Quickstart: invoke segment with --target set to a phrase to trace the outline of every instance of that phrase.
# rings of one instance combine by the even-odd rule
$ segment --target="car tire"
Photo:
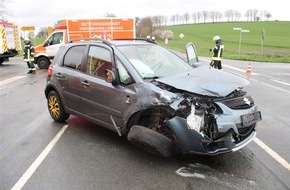
[[[5,60],[6,59],[1,57],[0,60],[0,64],[2,64]]]
[[[136,146],[146,151],[159,156],[168,158],[172,156],[172,148],[173,144],[171,140],[167,137],[157,132],[142,126],[137,125],[133,125],[130,130],[127,136],[128,141],[130,142]]]
[[[70,115],[69,114],[65,112],[64,107],[60,98],[56,91],[50,91],[47,98],[47,103],[49,111],[50,114],[53,119],[58,122],[63,122],[68,119]]]

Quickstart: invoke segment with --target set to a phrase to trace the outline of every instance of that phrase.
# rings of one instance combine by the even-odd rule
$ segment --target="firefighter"
[[[27,62],[28,69],[29,69],[27,73],[28,74],[35,74],[36,72],[36,68],[34,64],[34,48],[29,38],[27,36],[24,40],[24,47],[23,58],[25,62]]]
[[[213,39],[214,42],[215,40],[215,45],[213,49],[211,49],[209,50],[213,52],[212,56],[212,60],[210,64],[210,66],[211,66],[220,70],[222,69],[221,58],[222,60],[222,55],[224,47],[224,45],[222,45],[222,41],[220,37],[221,36],[214,36]]]

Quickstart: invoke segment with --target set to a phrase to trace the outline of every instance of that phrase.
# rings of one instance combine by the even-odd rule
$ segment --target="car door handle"
[[[56,76],[57,77],[62,77],[62,74],[61,73],[57,73]]]
[[[84,82],[80,82],[85,86],[89,86],[91,85],[87,82],[89,81],[82,81]]]

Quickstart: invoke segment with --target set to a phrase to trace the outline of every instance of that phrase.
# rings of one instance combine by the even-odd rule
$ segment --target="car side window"
[[[85,50],[85,45],[80,45],[82,46],[74,46],[70,48],[67,52],[64,57],[64,66],[67,67],[74,69],[81,70],[82,58],[83,54]]]
[[[98,76],[98,77],[105,78],[106,73],[105,72],[106,69],[112,69],[112,64],[111,55],[110,51],[104,48],[96,46],[90,46],[88,55],[87,64],[87,73],[91,75]]]
[[[133,80],[132,79],[128,72],[125,68],[121,62],[117,57],[116,59],[116,63],[118,71],[119,79],[120,79],[120,83],[123,84],[127,85],[132,83]]]

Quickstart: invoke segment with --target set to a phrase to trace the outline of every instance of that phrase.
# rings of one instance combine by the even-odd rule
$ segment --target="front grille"
[[[221,102],[230,108],[235,110],[248,109],[254,106],[254,102],[251,96],[244,96],[243,97],[231,98],[233,99],[228,99],[221,101]]]

